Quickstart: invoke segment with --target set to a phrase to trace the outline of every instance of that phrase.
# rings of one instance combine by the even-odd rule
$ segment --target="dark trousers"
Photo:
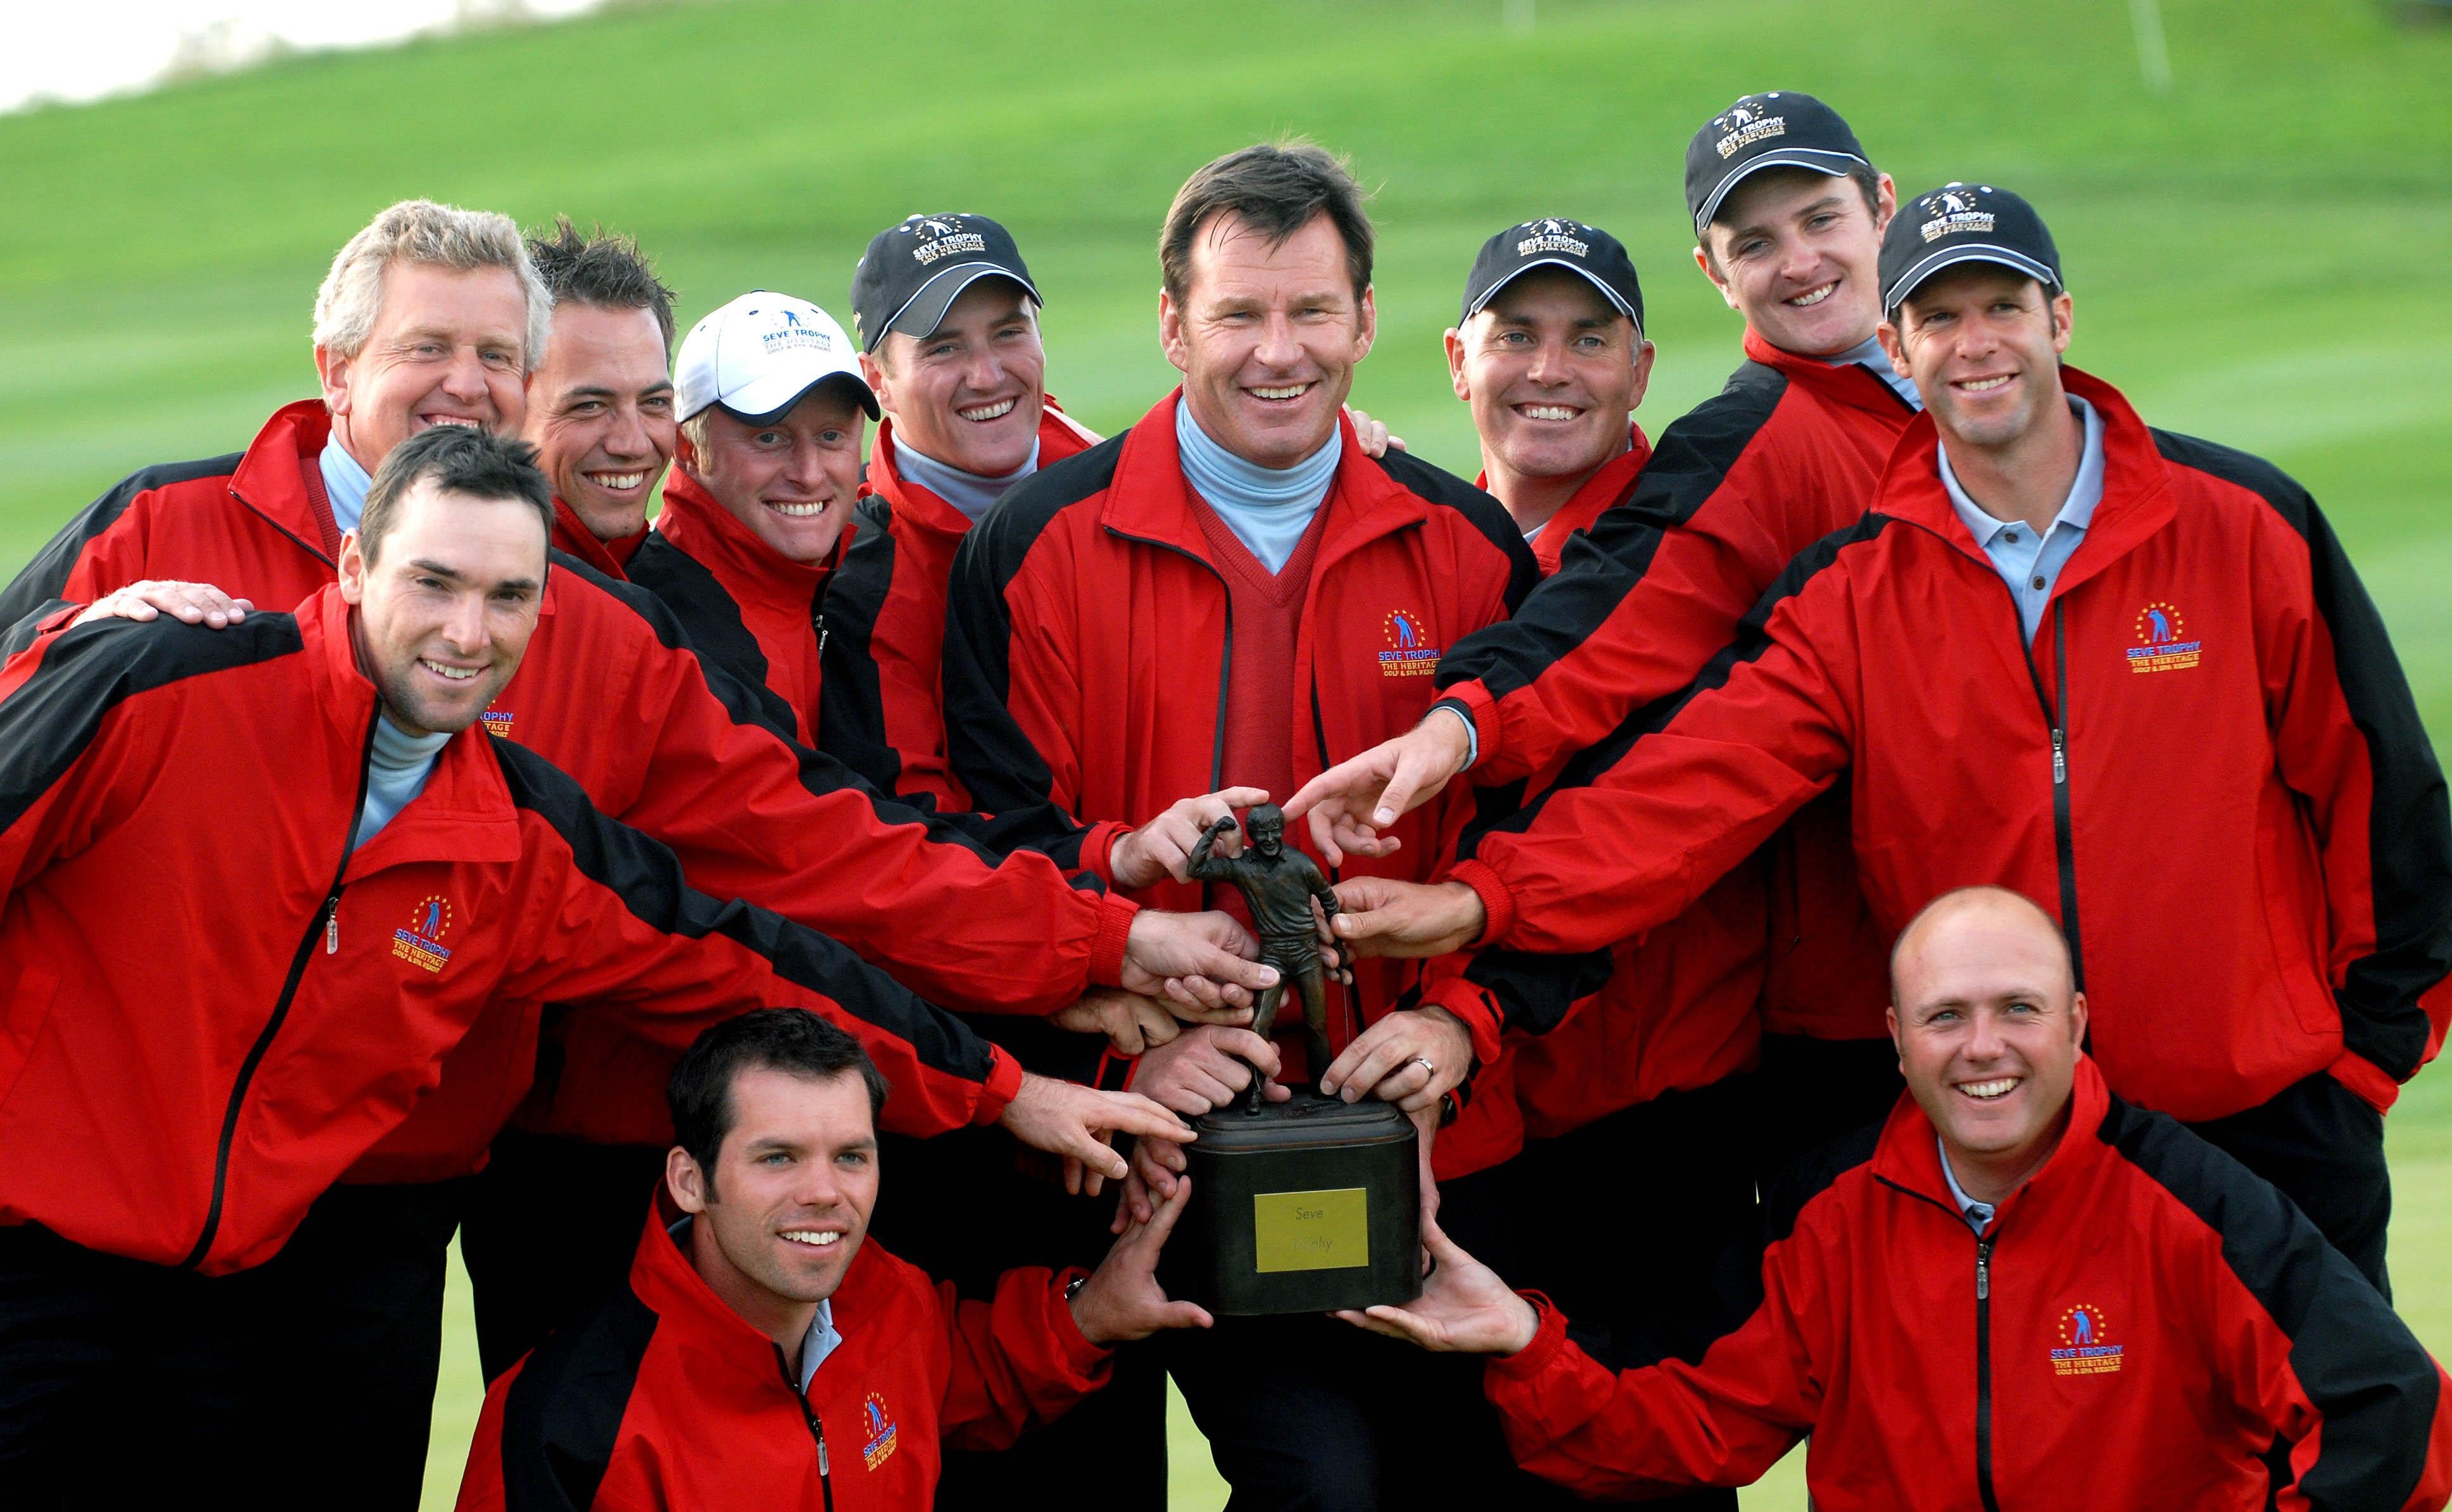
[[[1743,1081],[1759,1185],[1766,1190],[1799,1158],[1842,1136],[1886,1119],[1905,1089],[1895,1047],[1889,1039],[1829,1040],[1791,1034],[1765,1034],[1758,1070]]]
[[[2287,1088],[2264,1104],[2226,1117],[2190,1126],[2196,1133],[2230,1154],[2290,1198],[2324,1236],[2390,1300],[2385,1250],[2392,1196],[2383,1147],[2383,1115],[2329,1074],[2316,1073]]]
[[[1067,1196],[1048,1168],[1017,1165],[1015,1143],[999,1129],[959,1130],[923,1141],[887,1136],[880,1141],[880,1194],[870,1230],[876,1242],[972,1299],[990,1297],[1002,1271],[1022,1265],[1096,1267],[1113,1242],[1105,1227],[1114,1211],[1113,1189],[1097,1200]],[[1072,1487],[1111,1512],[1164,1512],[1167,1495],[1165,1376],[1158,1356],[1149,1345],[1125,1345],[1116,1352],[1109,1383],[1052,1424],[1031,1429],[1010,1449],[991,1452],[946,1449],[936,1502],[939,1509],[1008,1509],[1054,1487]]]
[[[487,1167],[472,1180],[461,1231],[463,1258],[470,1276],[482,1370],[490,1383],[560,1326],[583,1316],[625,1280],[666,1164],[667,1146],[602,1145],[507,1130],[496,1138]]]
[[[334,1188],[317,1202],[290,1243],[266,1266],[231,1276],[210,1278],[92,1252],[33,1227],[0,1230],[0,1485],[74,1487],[73,1502],[135,1500],[161,1466],[175,1463],[189,1483],[243,1485],[255,1504],[415,1509],[420,1502],[439,1359],[444,1275],[462,1184]],[[112,1466],[126,1466],[131,1478],[126,1498],[109,1492]]]

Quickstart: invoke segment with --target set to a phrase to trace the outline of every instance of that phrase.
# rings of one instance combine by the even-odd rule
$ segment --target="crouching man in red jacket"
[[[490,1387],[458,1501],[462,1509],[822,1507],[836,1512],[930,1505],[939,1468],[939,1439],[970,1448],[1003,1447],[1029,1424],[1053,1419],[1104,1382],[1112,1343],[1212,1321],[1198,1306],[1165,1299],[1153,1270],[1189,1184],[1127,1230],[1094,1272],[1012,1269],[989,1301],[969,1301],[863,1239],[880,1193],[877,1126],[887,1086],[856,1039],[811,1012],[791,1009],[749,1012],[706,1031],[675,1069],[667,1096],[679,1144],[667,1155],[666,1192],[684,1216],[667,1227],[663,1210],[651,1212],[627,1282],[583,1323],[555,1335]]]
[[[1565,1318],[1536,1294],[1519,1294],[1439,1234],[1431,1240],[1437,1266],[1415,1304],[1344,1317],[1438,1349],[1492,1353],[1485,1384],[1520,1463],[1586,1495],[1750,1483],[1809,1434],[1809,1493],[1822,1512],[2040,1504],[2199,1508],[2442,1508],[2452,1494],[2452,1425],[2444,1374],[2360,1272],[2274,1188],[2171,1119],[2121,1102],[2082,1050],[2088,1019],[2067,945],[2048,914],[2018,893],[1987,886],[1944,893],[1911,922],[1894,949],[1889,1025],[1908,1090],[1882,1128],[1846,1139],[1797,1168],[1771,1200],[1770,1241],[1744,1317],[1698,1357],[1612,1374],[1567,1340]]]

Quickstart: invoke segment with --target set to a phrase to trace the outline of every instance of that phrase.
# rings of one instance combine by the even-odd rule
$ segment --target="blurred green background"
[[[1477,458],[1438,352],[1474,247],[1506,223],[1553,213],[1603,224],[1627,241],[1645,275],[1659,363],[1641,419],[1654,432],[1717,385],[1734,362],[1738,324],[1691,267],[1679,176],[1689,132],[1740,91],[1803,88],[1838,105],[1904,192],[1973,177],[2021,189],[2050,220],[2078,305],[2072,361],[2124,386],[2152,422],[2263,452],[2306,482],[2330,513],[2382,605],[2433,730],[2452,728],[2452,28],[2371,0],[2165,3],[2170,88],[2155,88],[2141,65],[2137,0],[1740,0],[1150,3],[972,0],[880,7],[814,0],[622,5],[582,21],[277,64],[105,104],[0,119],[0,569],[11,571],[72,512],[138,464],[238,449],[275,404],[314,391],[307,339],[312,291],[335,247],[384,204],[410,194],[501,209],[533,226],[560,211],[637,234],[680,291],[684,322],[754,285],[799,292],[842,314],[852,265],[869,234],[915,210],[979,210],[1014,229],[1046,294],[1050,387],[1093,428],[1122,428],[1173,382],[1155,342],[1155,229],[1177,184],[1216,152],[1293,130],[1344,150],[1378,195],[1380,340],[1354,392],[1426,458],[1470,475]],[[2389,1124],[2400,1207],[2392,1242],[2402,1306],[2424,1340],[2452,1345],[2452,1080],[2422,1077]],[[428,1503],[447,1504],[478,1399],[463,1286],[438,1409]],[[1178,1413],[1176,1505],[1216,1508],[1223,1492]],[[1747,1504],[1802,1506],[1795,1456]]]

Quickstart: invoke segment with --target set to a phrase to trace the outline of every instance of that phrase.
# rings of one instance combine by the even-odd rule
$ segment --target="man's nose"
[[[1553,339],[1543,339],[1536,344],[1527,373],[1529,380],[1539,384],[1556,384],[1566,381],[1568,370],[1568,355],[1564,342]]]
[[[484,399],[487,392],[484,361],[472,347],[464,345],[457,348],[446,366],[441,386],[454,400],[473,403]]]
[[[483,651],[489,643],[484,599],[482,594],[466,593],[456,597],[441,628],[445,640],[454,652],[470,655]]]
[[[1299,360],[1302,349],[1291,319],[1282,312],[1273,312],[1264,320],[1260,341],[1254,355],[1266,366],[1280,368],[1292,366]]]
[[[634,404],[617,407],[614,423],[606,435],[603,444],[608,454],[618,458],[645,458],[654,455],[655,447],[642,414]]]

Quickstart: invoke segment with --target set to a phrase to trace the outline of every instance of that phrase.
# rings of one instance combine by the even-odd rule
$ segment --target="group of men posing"
[[[1048,397],[1038,291],[1012,237],[981,215],[918,215],[877,235],[851,281],[852,333],[802,298],[751,291],[676,336],[672,296],[626,240],[407,201],[344,245],[314,304],[319,398],[283,407],[242,453],[138,471],[70,522],[0,599],[0,1462],[15,1485],[89,1501],[134,1424],[176,1473],[285,1502],[416,1503],[436,1376],[446,1244],[462,1234],[490,1390],[461,1495],[467,1506],[976,1506],[1058,1493],[1148,1508],[1164,1499],[1163,1375],[1177,1380],[1241,1509],[1675,1498],[1716,1507],[1805,1436],[1816,1506],[2443,1506],[2452,1490],[2447,1380],[2390,1309],[2382,1116],[2452,1016],[2452,835],[2443,781],[2379,618],[2314,501],[2264,461],[2146,426],[2112,386],[2065,364],[2074,304],[2042,218],[2007,188],[1959,182],[1902,202],[1836,112],[1783,91],[1745,96],[1695,133],[1685,167],[1699,268],[1746,324],[1737,372],[1653,443],[1634,421],[1653,359],[1635,266],[1606,230],[1556,217],[1502,229],[1473,263],[1446,356],[1482,442],[1474,485],[1416,461],[1344,401],[1374,336],[1372,225],[1343,167],[1302,143],[1245,148],[1195,172],[1163,223],[1159,339],[1183,385],[1104,442]],[[1424,1296],[1344,1318],[1216,1319],[1162,1293],[1153,1266],[1188,1191],[1181,1144],[1256,1076],[1404,1107],[1429,1150]],[[1281,975],[1192,857],[1222,815],[1308,845],[1335,880],[1327,1058],[1244,1027]]]

